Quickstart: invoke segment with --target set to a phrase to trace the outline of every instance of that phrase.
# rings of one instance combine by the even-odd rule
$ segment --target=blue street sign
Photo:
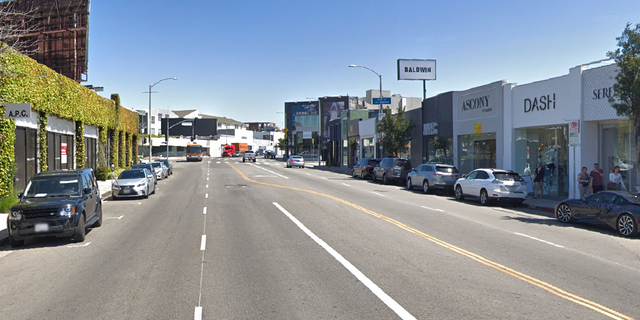
[[[391,104],[391,97],[385,97],[383,98],[373,98],[373,103],[374,105],[385,104]]]

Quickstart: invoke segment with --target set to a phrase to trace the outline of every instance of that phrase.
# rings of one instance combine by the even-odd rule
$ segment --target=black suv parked
[[[31,178],[24,190],[24,193],[19,194],[20,202],[11,207],[7,221],[8,237],[11,246],[15,247],[23,245],[25,240],[42,237],[72,237],[77,242],[84,242],[86,233],[86,226],[100,227],[102,223],[102,208],[101,197],[93,170],[88,169],[73,171],[44,171]]]
[[[385,184],[392,182],[396,183],[400,182],[404,183],[408,175],[411,170],[411,165],[409,161],[405,159],[393,157],[386,157],[388,158],[383,158],[377,166],[373,168],[372,177],[373,181],[381,180]]]

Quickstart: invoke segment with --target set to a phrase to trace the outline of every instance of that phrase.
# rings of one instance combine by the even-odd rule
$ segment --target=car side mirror
[[[90,194],[92,191],[92,189],[90,188],[84,188],[83,190],[84,194]]]
[[[23,197],[23,193],[18,193],[17,195],[18,199],[21,199]]]
[[[468,174],[462,174],[461,178],[462,176],[462,179],[466,179],[467,175]]]

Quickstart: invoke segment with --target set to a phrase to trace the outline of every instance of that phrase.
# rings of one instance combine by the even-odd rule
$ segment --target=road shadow
[[[19,251],[36,249],[45,248],[51,248],[71,246],[80,246],[88,242],[88,239],[81,243],[72,241],[74,240],[70,237],[56,237],[53,236],[49,237],[45,237],[30,239],[25,241],[24,245],[17,247],[11,247],[8,242],[8,238],[5,242],[5,244],[0,247],[0,252],[7,251]],[[86,237],[90,234],[93,229],[91,226],[86,229]]]

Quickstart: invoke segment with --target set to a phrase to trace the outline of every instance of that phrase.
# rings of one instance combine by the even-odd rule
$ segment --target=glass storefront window
[[[368,139],[363,139],[361,140],[362,146],[362,158],[373,158],[374,156],[374,151],[375,147],[374,140],[373,138],[366,138]]]
[[[453,137],[444,137],[428,136],[426,139],[427,162],[434,163],[449,164],[453,164]]]
[[[492,133],[484,133],[458,136],[459,171],[466,174],[477,168],[496,168],[496,132]]]
[[[631,121],[626,121],[613,124],[600,124],[601,140],[601,149],[600,164],[605,173],[605,184],[609,181],[608,177],[615,166],[619,167],[625,185],[629,191],[637,192],[636,188],[637,184],[636,155],[635,140],[630,129]]]
[[[564,125],[547,127],[520,129],[515,130],[515,168],[504,168],[513,170],[526,177],[531,177],[526,181],[533,181],[533,177],[538,161],[542,164],[545,169],[544,190],[544,195],[568,196],[569,186],[568,126]]]

